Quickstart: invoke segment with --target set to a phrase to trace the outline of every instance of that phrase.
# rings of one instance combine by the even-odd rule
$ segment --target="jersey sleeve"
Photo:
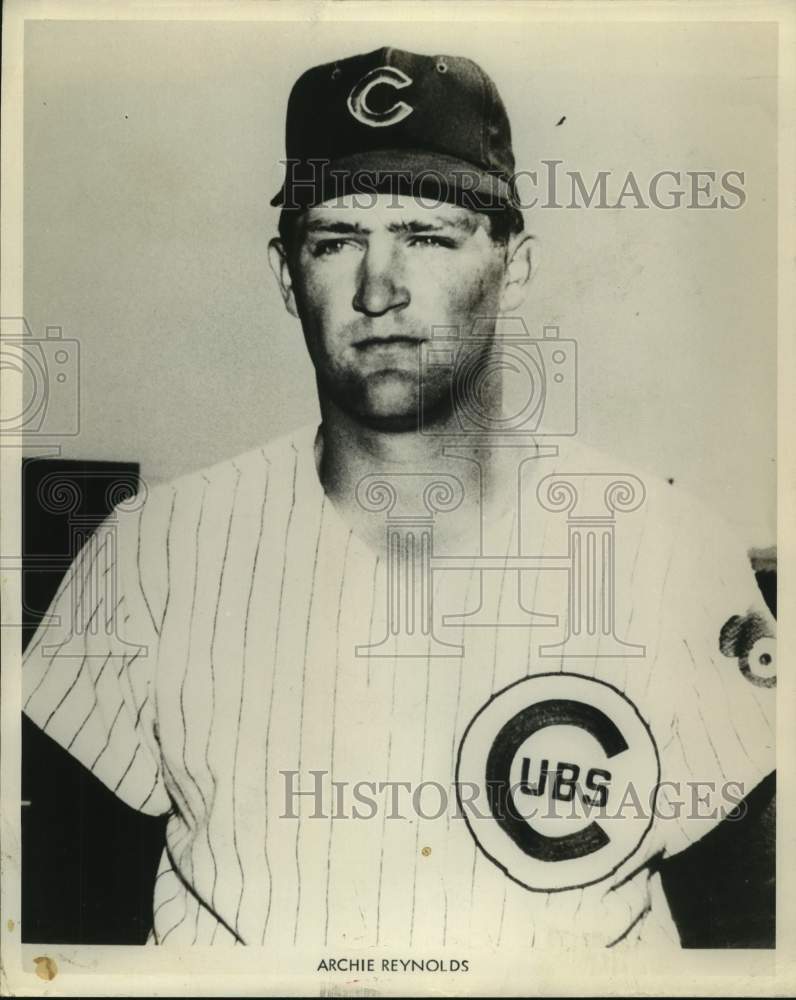
[[[664,596],[664,661],[671,666],[671,729],[663,756],[664,802],[661,815],[668,820],[665,851],[670,855],[686,848],[731,815],[734,807],[775,769],[775,713],[776,687],[775,622],[764,601],[744,546],[729,527],[696,507],[686,515],[674,543]]]
[[[156,539],[147,540],[145,528],[152,519],[152,508],[141,495],[115,508],[77,553],[22,661],[23,711],[39,727],[91,771],[124,802],[136,809],[155,816],[169,811],[170,802],[161,773],[155,705],[154,675],[162,617],[152,589],[146,594],[143,581],[154,574],[146,559]]]

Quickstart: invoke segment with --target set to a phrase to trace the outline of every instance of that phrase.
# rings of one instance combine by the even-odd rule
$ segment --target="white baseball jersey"
[[[24,711],[129,805],[149,814],[168,814],[166,842],[155,885],[152,941],[168,945],[243,943],[276,949],[377,947],[461,949],[477,942],[507,949],[676,939],[654,864],[690,845],[719,823],[732,805],[774,769],[773,627],[744,552],[703,510],[666,484],[646,484],[644,501],[608,519],[604,510],[569,509],[551,479],[545,507],[541,479],[553,473],[579,475],[583,494],[617,466],[579,446],[523,465],[516,513],[495,524],[477,559],[460,563],[433,549],[433,633],[423,634],[432,655],[417,655],[417,622],[398,621],[409,606],[400,574],[355,535],[323,491],[317,473],[314,428],[162,486],[117,509],[75,561],[48,611],[60,621],[38,630],[24,661]],[[564,815],[579,800],[600,815]]]

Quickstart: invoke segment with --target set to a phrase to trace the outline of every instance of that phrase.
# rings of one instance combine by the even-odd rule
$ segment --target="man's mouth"
[[[370,348],[389,347],[416,347],[424,342],[424,338],[401,335],[385,335],[383,336],[375,336],[364,338],[358,341],[354,342],[354,347],[362,350]]]

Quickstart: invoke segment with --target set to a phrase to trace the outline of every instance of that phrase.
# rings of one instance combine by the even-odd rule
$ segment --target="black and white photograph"
[[[259,996],[524,995],[667,992],[787,995],[787,860],[776,798],[787,794],[792,699],[777,654],[778,557],[786,556],[780,503],[784,338],[783,248],[793,203],[784,204],[783,93],[793,76],[793,8],[787,5],[667,4],[222,4],[58,7],[17,1],[4,11],[2,380],[3,588],[3,992],[8,995],[130,994],[115,973],[132,975],[134,991],[226,995],[233,967]]]

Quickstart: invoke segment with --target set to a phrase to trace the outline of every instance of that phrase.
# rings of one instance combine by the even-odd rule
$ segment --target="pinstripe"
[[[298,771],[301,775],[303,752],[304,716],[306,685],[306,672],[309,637],[316,580],[319,548],[327,502],[324,494],[322,502],[312,570],[312,580],[306,618],[304,645],[304,654],[302,660],[302,670],[301,693],[298,741]],[[301,830],[301,810],[299,810],[296,829],[295,846],[294,850],[296,866],[296,906],[294,922],[294,933],[293,940],[295,945],[298,932],[299,913],[301,902],[301,868],[299,860],[299,850]]]
[[[166,594],[159,632],[157,633],[161,634],[164,626],[168,610],[171,593],[171,532],[176,502],[176,489],[172,490],[172,500],[167,527],[165,552],[166,558]]]
[[[281,578],[275,633],[272,676],[267,717],[266,734],[266,762],[269,753],[274,691],[278,666],[278,655],[284,591],[288,546],[289,539],[296,499],[296,480],[298,465],[298,453],[293,446],[294,458],[292,481],[292,496],[285,529]],[[267,764],[266,767],[264,797],[265,819],[264,854],[269,884],[269,889],[272,884],[272,873],[268,856],[267,844],[268,838],[268,797]],[[261,942],[264,943],[270,918],[272,898],[272,892],[269,890],[267,907]]]
[[[149,700],[149,692],[143,700],[140,706],[138,707],[135,721],[134,726],[135,729],[139,728],[140,724],[141,716],[144,708]]]
[[[127,661],[127,654],[122,655],[122,664],[117,674],[117,679],[121,679],[122,675],[137,658],[142,654],[140,649]]]
[[[198,781],[189,768],[186,752],[187,746],[188,724],[185,712],[185,687],[191,660],[194,631],[193,625],[195,612],[198,577],[199,551],[200,547],[199,542],[204,506],[206,497],[207,481],[203,489],[199,514],[197,521],[194,545],[194,555],[195,553],[193,584],[187,649],[184,670],[180,690],[180,708],[182,723],[182,760],[184,769],[199,793],[205,813],[207,813],[207,802],[201,787]]]
[[[245,889],[245,876],[237,838],[236,807],[237,809],[236,791],[238,768],[237,764],[238,760],[246,678],[246,668],[248,652],[248,634],[252,600],[261,550],[265,518],[265,512],[269,489],[270,477],[270,463],[266,460],[266,478],[260,514],[259,528],[244,620],[243,655],[243,667],[241,673],[241,684],[235,743],[233,772],[232,776],[233,844],[241,879],[241,888],[235,913],[235,931],[239,934],[239,924],[240,912]]]
[[[95,607],[85,624],[83,630],[84,632],[88,632],[92,624],[98,613],[104,605],[104,598],[100,598],[99,603]]]
[[[130,760],[121,777],[114,787],[114,792],[118,792],[118,791],[128,774],[141,748],[140,744],[137,744]]]
[[[707,739],[713,753],[716,763],[724,781],[726,781],[726,775],[723,768],[720,757],[710,733],[710,728],[707,726],[706,721],[699,706],[699,692],[695,685],[693,688],[695,696],[694,703],[698,715]]]
[[[412,894],[409,940],[410,948],[413,943],[415,915],[415,911],[417,880],[417,869],[419,850],[419,842],[421,821],[419,815],[415,824],[415,845],[413,865]],[[431,659],[426,657],[426,677],[421,760],[420,773],[421,780],[423,780],[427,746],[427,731],[430,682]]]
[[[334,781],[336,725],[338,683],[340,667],[340,623],[348,555],[353,532],[350,531],[346,542],[338,598],[338,608],[336,626],[335,670],[332,701],[332,716],[330,750],[330,776]],[[326,863],[325,914],[324,944],[328,943],[328,935],[330,911],[330,889],[332,845],[334,825],[330,819]]]
[[[547,542],[548,528],[550,523],[550,519],[544,519],[542,523],[543,524],[541,538],[539,545],[539,549],[542,554],[546,554],[547,550]],[[541,570],[536,570],[535,573],[533,594],[531,608],[534,609],[538,607],[537,601],[539,584],[542,574]],[[530,676],[532,663],[533,637],[533,627],[529,627],[529,636],[528,657],[526,671],[526,676]]]
[[[459,722],[463,676],[465,661],[464,657],[459,657],[459,665],[456,700],[451,745],[450,767],[449,772],[452,776],[456,774],[456,765],[457,739],[459,727]],[[472,585],[477,576],[474,563],[469,571],[463,611],[469,604]],[[450,810],[447,810],[446,821],[447,830],[450,831]],[[463,624],[461,641],[464,642],[464,634],[467,627]],[[481,575],[479,571],[478,577],[480,583]]]
[[[173,924],[169,928],[162,936],[160,939],[160,943],[165,943],[170,934],[171,934],[184,923],[188,915],[189,904],[190,896],[188,892],[183,891],[180,893],[183,903],[183,912],[181,917]]]
[[[103,663],[101,668],[93,685],[93,703],[91,708],[78,729],[74,734],[66,749],[70,751],[74,743],[91,716],[98,706],[97,688],[106,666],[110,659],[110,654]]]
[[[79,679],[82,674],[86,664],[87,654],[84,654],[79,667],[74,678],[64,694],[51,712],[42,728],[46,732],[48,726],[52,719],[72,692]],[[106,662],[110,655],[106,658]]]
[[[217,781],[210,764],[209,755],[210,746],[212,741],[215,718],[215,685],[216,681],[215,662],[215,645],[219,610],[224,580],[224,575],[227,563],[232,526],[241,474],[236,465],[231,463],[237,474],[233,490],[221,568],[219,574],[218,589],[210,643],[210,669],[211,709],[210,724],[205,749],[205,763],[213,784],[213,792],[211,798],[214,798]],[[213,863],[213,876],[211,894],[211,906],[215,909],[215,896],[218,874],[217,861],[210,838],[210,821],[205,826],[205,833],[208,847]]]
[[[715,661],[710,655],[707,659],[711,666],[713,674],[717,681],[724,698],[725,713],[730,722],[731,727],[741,749],[747,759],[752,759],[750,754],[739,732],[732,719],[732,712],[728,702],[726,690],[723,683],[723,679]]]
[[[632,593],[635,586],[635,576],[639,558],[646,537],[646,533],[648,525],[649,509],[646,505],[643,509],[643,521],[635,551],[632,565],[628,581],[628,591]],[[634,618],[635,604],[631,601],[627,622],[625,627],[624,634],[629,635]],[[622,690],[626,691],[628,683],[628,663],[626,659],[624,666],[624,674],[622,686]]]
[[[104,625],[107,634],[110,628],[111,622],[117,617],[117,613],[122,604],[125,602],[124,595],[117,600],[117,602],[111,610],[110,615],[105,618]]]
[[[197,943],[199,931],[199,923],[202,913],[207,911],[206,907],[202,905],[202,901],[198,900],[198,896],[197,898],[196,914],[195,918],[193,939],[191,943],[194,945]]]
[[[139,588],[141,594],[155,632],[159,635],[160,631],[157,624],[144,586],[141,569],[142,520],[143,521],[144,506],[138,513],[137,526],[136,565]]]
[[[492,671],[490,685],[490,692],[492,695],[495,691],[495,684],[498,656],[498,624],[495,628],[495,639],[493,653]],[[496,616],[496,622],[500,622],[507,573],[505,567],[501,573]],[[509,548],[506,556],[511,552],[511,543],[517,523],[516,512],[512,519],[511,529],[509,535]]]
[[[372,643],[372,629],[375,611],[376,601],[376,582],[379,563],[378,557],[374,563],[374,569],[371,590],[372,588],[372,598],[368,629],[368,642]],[[369,688],[371,679],[371,658],[367,657],[366,684]]]
[[[669,576],[674,558],[674,546],[669,546],[667,562],[660,591],[660,597],[656,620],[660,623],[663,619],[663,610],[668,594],[667,588]],[[657,664],[660,652],[660,635],[659,637],[654,659],[647,669],[645,685],[643,691],[643,695],[645,699],[649,692],[650,683]]]
[[[381,901],[383,878],[384,852],[387,813],[385,808],[382,820],[381,843],[378,879],[377,897],[376,932],[376,943],[380,943]],[[388,742],[387,757],[387,780],[391,780],[392,748],[392,731],[395,715],[397,667],[398,659],[393,657],[393,674]]]
[[[458,675],[456,699],[453,720],[449,774],[455,775],[456,771],[455,763],[456,759],[457,745],[463,676],[465,661],[463,655],[458,662]],[[472,584],[476,576],[474,563],[469,570],[462,611],[465,611],[469,604]],[[446,817],[446,824],[448,831],[450,828],[450,813],[448,809]],[[461,628],[461,642],[464,641],[465,624]]]
[[[496,615],[496,624],[494,629],[493,646],[493,672],[490,687],[490,694],[494,693],[495,668],[497,657],[497,648],[499,636],[500,604],[503,593],[503,581],[505,578],[505,570],[502,575],[501,585],[499,593],[498,606],[498,612]],[[473,862],[471,871],[470,886],[470,918],[472,921],[472,912],[475,899],[475,890],[476,870],[480,855],[479,851],[473,843]],[[513,535],[515,520],[512,523],[512,535]]]
[[[98,762],[107,750],[110,745],[112,734],[119,717],[124,706],[124,702],[122,699],[114,716],[105,744],[91,765],[91,771],[95,770]]]
[[[159,902],[157,906],[155,907],[153,912],[153,916],[157,916],[161,909],[169,903],[176,899],[180,895],[181,891],[179,888],[175,893],[166,900]],[[173,872],[173,869],[168,870]]]
[[[503,889],[503,895],[500,915],[498,927],[497,942],[495,942],[499,945],[502,938],[505,914],[507,895],[507,885],[504,880]]]
[[[151,787],[148,793],[144,799],[141,803],[137,808],[143,811],[154,793],[157,786],[158,785],[159,775],[156,773]]]
[[[192,886],[194,875],[194,857],[193,850],[188,851],[188,860],[190,868],[190,877],[186,877],[180,868],[175,865],[175,872],[183,887],[182,897],[184,905],[182,917],[173,925],[169,929],[163,936],[161,940],[165,942],[168,936],[175,930],[184,923],[188,916],[190,901],[196,899]]]

